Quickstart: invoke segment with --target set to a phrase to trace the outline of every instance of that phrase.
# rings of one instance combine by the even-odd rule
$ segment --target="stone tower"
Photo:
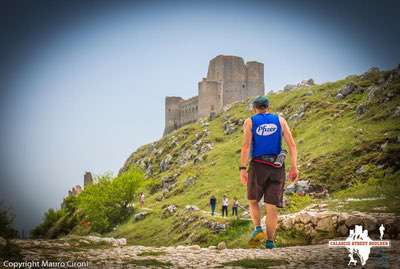
[[[239,101],[245,100],[247,97],[263,95],[265,90],[264,81],[264,64],[254,61],[245,63],[241,57],[233,56],[220,55],[210,60],[207,75],[208,76],[198,83],[198,95],[186,100],[180,97],[166,97],[165,104],[165,126],[164,135],[184,125],[195,121],[199,118],[208,116],[212,113],[217,113],[222,111],[223,106]]]
[[[256,96],[263,95],[265,91],[264,84],[264,65],[261,63],[255,61],[251,61],[246,63],[246,72],[247,70],[246,76],[247,96]]]
[[[85,172],[84,177],[84,186],[87,186],[93,183],[93,178],[91,172]]]

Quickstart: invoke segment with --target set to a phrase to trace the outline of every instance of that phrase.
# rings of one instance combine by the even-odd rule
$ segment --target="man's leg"
[[[249,200],[249,206],[251,218],[254,225],[256,227],[260,226],[260,217],[259,206],[258,201],[254,200]]]
[[[251,244],[264,240],[265,236],[263,232],[262,228],[260,225],[260,217],[259,206],[257,200],[249,200],[249,204],[250,214],[252,219],[253,225],[254,223],[255,228],[251,234],[251,238],[249,242]]]
[[[266,211],[266,225],[267,235],[267,239],[273,241],[275,236],[275,232],[277,227],[278,215],[278,211],[276,206],[271,204],[265,203]]]

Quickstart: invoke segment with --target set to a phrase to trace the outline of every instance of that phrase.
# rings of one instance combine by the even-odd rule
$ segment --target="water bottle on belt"
[[[286,150],[282,150],[277,156],[274,162],[274,165],[277,167],[282,167],[284,163],[284,161],[286,157],[287,152]]]

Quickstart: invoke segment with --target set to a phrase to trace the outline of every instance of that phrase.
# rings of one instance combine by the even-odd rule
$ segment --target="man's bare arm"
[[[280,123],[282,127],[285,141],[288,146],[289,153],[291,157],[291,170],[296,170],[296,177],[297,175],[297,148],[290,129],[286,121],[283,117],[279,117]]]
[[[249,160],[249,156],[252,138],[252,123],[250,118],[246,119],[243,126],[244,130],[244,135],[242,147],[241,151],[240,166],[242,166],[244,167],[248,165]]]

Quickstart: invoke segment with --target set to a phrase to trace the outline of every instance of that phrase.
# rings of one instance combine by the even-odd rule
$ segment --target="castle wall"
[[[224,70],[223,61],[224,63],[223,55],[220,55],[210,60],[209,63],[208,69],[207,76],[206,80],[211,81],[221,81],[223,80]]]
[[[230,104],[230,103],[242,100],[246,96],[246,78],[247,76],[246,71],[246,67],[242,58],[235,56],[231,56],[219,55],[210,61],[209,68],[207,75],[207,80],[218,81],[222,83],[222,105]]]
[[[212,81],[204,80],[199,82],[198,86],[199,96],[198,104],[199,108],[198,115],[199,118],[209,116],[211,112],[218,112],[222,109],[221,83],[217,81]]]
[[[247,62],[246,67],[247,73],[246,71],[247,89],[247,93],[244,95],[247,97],[254,96],[263,95],[265,91],[264,80],[264,65],[261,63],[253,61],[249,62]]]
[[[180,124],[181,126],[196,121],[198,117],[198,96],[196,96],[186,100],[182,100],[180,104]]]
[[[165,126],[164,135],[180,127],[181,126],[180,121],[180,104],[183,99],[181,97],[177,97],[173,96],[174,97],[166,97],[165,102]]]

